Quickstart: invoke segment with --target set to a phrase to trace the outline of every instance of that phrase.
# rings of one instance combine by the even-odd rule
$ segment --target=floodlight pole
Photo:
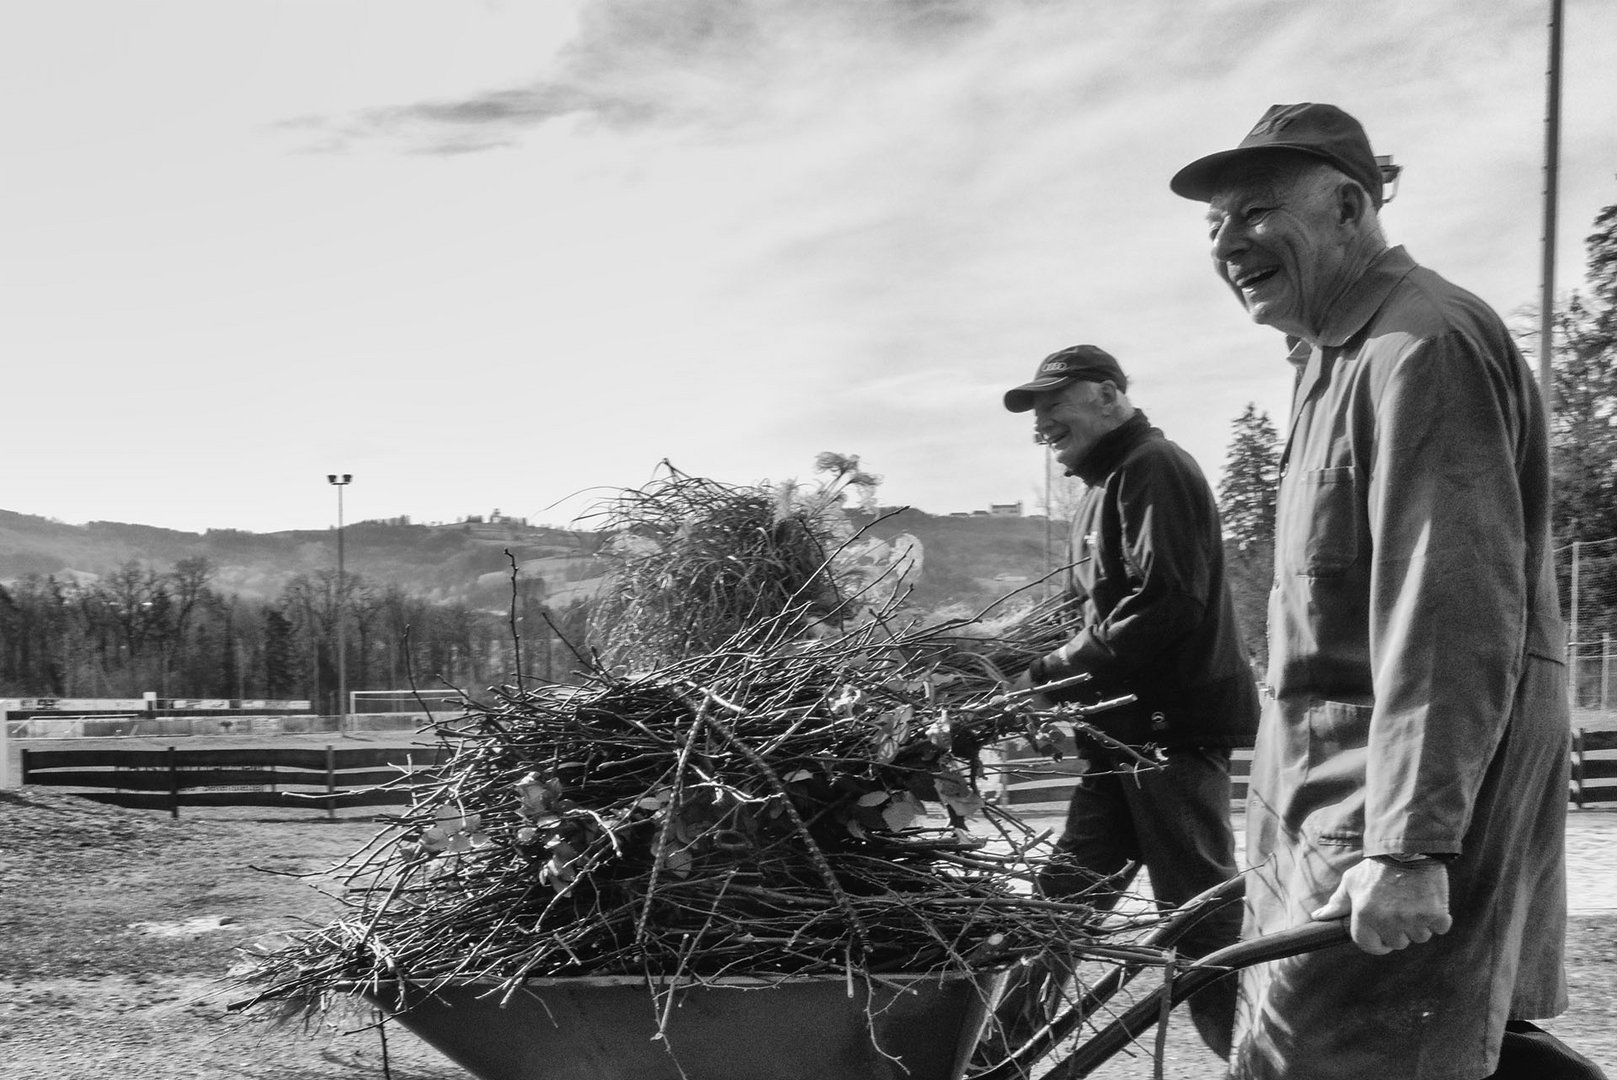
[[[1050,446],[1045,445],[1045,489],[1044,493],[1045,511],[1045,531],[1044,544],[1046,585],[1042,591],[1046,597],[1053,592],[1054,587],[1049,581],[1054,572],[1053,537],[1055,510],[1053,499],[1053,452]]]
[[[1541,316],[1539,362],[1540,387],[1547,420],[1552,420],[1554,412],[1553,389],[1554,265],[1556,249],[1557,197],[1561,96],[1561,66],[1563,7],[1562,0],[1551,0],[1546,101],[1541,290]]]
[[[344,561],[343,500],[343,488],[352,481],[352,474],[327,474],[328,483],[337,488],[337,608],[336,623],[338,683],[338,733],[345,732],[347,727],[347,694],[345,628],[345,603],[346,595]]]

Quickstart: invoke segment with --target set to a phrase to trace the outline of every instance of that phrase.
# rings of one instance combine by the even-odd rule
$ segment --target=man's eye
[[[1243,219],[1246,224],[1254,224],[1260,221],[1270,212],[1272,208],[1264,206],[1265,207],[1255,207],[1247,209],[1243,214]]]

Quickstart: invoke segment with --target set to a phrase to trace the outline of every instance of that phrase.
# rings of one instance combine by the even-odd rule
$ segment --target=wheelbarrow
[[[985,1021],[998,974],[962,975],[732,977],[673,984],[632,976],[534,978],[525,980],[509,998],[495,982],[464,982],[401,999],[389,993],[367,995],[395,1020],[482,1080],[960,1080]]]
[[[495,983],[464,982],[429,990],[383,987],[366,995],[395,1020],[481,1080],[958,1080],[1012,1080],[1029,1075],[1148,964],[1120,964],[1006,1059],[971,1072],[972,1054],[988,1025],[1005,972],[856,977],[731,978],[660,984],[637,976],[526,979],[509,995]],[[1345,921],[1315,923],[1231,946],[1178,969],[1042,1074],[1046,1080],[1082,1078],[1160,1023],[1169,1010],[1209,983],[1242,968],[1344,943],[1349,939]],[[1240,898],[1240,878],[1183,906],[1140,943],[1165,951],[1207,912]]]

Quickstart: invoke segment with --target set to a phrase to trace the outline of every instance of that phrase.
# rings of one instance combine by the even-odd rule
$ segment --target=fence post
[[[1611,634],[1607,632],[1602,632],[1602,649],[1600,707],[1603,714],[1608,710],[1608,696],[1611,650]]]
[[[327,744],[326,749],[326,764],[328,800],[327,804],[328,820],[335,820],[335,802],[336,794],[334,746]]]
[[[168,746],[168,761],[170,784],[171,808],[171,818],[177,819],[179,815],[179,796],[180,786],[177,762],[177,748],[173,746]]]
[[[1574,800],[1578,809],[1583,809],[1585,805],[1584,776],[1585,770],[1585,730],[1580,726],[1575,733],[1573,742],[1574,756],[1572,771],[1574,782]]]

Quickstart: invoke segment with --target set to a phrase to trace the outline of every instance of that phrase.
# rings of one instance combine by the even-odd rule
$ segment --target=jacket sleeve
[[[1081,629],[1068,643],[1042,660],[1042,675],[1050,681],[1086,671],[1100,682],[1127,686],[1134,673],[1159,663],[1163,654],[1199,626],[1207,609],[1213,573],[1208,545],[1215,530],[1211,494],[1200,472],[1166,454],[1153,454],[1129,463],[1107,479],[1101,524],[1102,546],[1115,545],[1121,570],[1125,578],[1118,601],[1094,623]]]
[[[1411,344],[1373,390],[1376,435],[1366,497],[1370,541],[1369,652],[1374,701],[1368,736],[1364,852],[1458,853],[1483,779],[1505,729],[1521,668],[1527,606],[1526,525],[1517,459],[1522,427],[1513,352],[1489,356],[1473,336],[1455,331]]]

